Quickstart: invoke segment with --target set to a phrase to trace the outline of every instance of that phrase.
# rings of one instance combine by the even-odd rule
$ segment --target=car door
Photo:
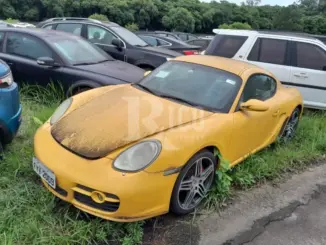
[[[110,31],[99,26],[89,24],[88,26],[87,24],[87,31],[86,38],[92,43],[96,45],[102,49],[115,59],[123,61],[126,61],[125,52],[126,47],[124,47],[120,49],[113,45],[112,44],[112,40],[117,39],[119,39],[114,33]]]
[[[234,150],[233,159],[230,159],[231,162],[235,162],[265,146],[267,145],[274,136],[281,120],[281,114],[280,103],[277,97],[277,82],[271,77],[264,74],[254,74],[247,81],[239,102],[238,109],[234,113],[234,129],[231,138],[231,146]],[[240,110],[240,104],[246,102],[252,99],[263,101],[270,108],[266,111],[248,111]]]
[[[310,107],[317,108],[321,108],[326,109],[326,53],[325,46],[320,45],[302,41],[293,41],[292,57],[293,65],[291,68],[291,80],[288,85],[296,87],[301,93],[303,97],[305,105]]]
[[[47,57],[55,59],[54,54],[50,48],[40,39],[34,36],[24,33],[14,32],[10,31],[12,32],[7,32],[4,52],[1,57],[4,60],[8,63],[12,71],[15,81],[22,83],[33,83],[39,84],[44,86],[52,80],[55,82],[56,77],[55,74],[62,68],[54,68],[50,67],[42,66],[37,63],[37,59],[41,57]]]
[[[258,37],[250,50],[246,60],[250,63],[254,64],[263,68],[269,71],[275,75],[282,83],[287,84],[290,80],[291,71],[290,62],[290,51],[289,49],[290,43],[287,39],[282,37],[278,38]]]

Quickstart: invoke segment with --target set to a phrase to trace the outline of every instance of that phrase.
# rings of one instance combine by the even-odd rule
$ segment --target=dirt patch
[[[198,226],[192,222],[192,218],[190,215],[183,217],[179,217],[169,214],[164,216],[156,218],[146,222],[144,229],[144,236],[143,245],[197,245],[199,244],[200,236],[200,232]]]

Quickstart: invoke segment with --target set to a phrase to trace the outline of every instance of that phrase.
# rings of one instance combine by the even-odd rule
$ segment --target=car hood
[[[167,49],[158,47],[142,47],[141,49],[146,52],[149,53],[153,54],[157,54],[165,57],[175,57],[180,56],[180,53]]]
[[[51,132],[53,137],[63,146],[76,154],[89,159],[95,159],[107,156],[111,152],[119,148],[147,137],[172,128],[192,122],[211,115],[212,113],[164,99],[138,89],[130,85],[120,85],[94,98],[90,101],[73,110],[52,126]]]
[[[144,76],[144,70],[140,68],[122,61],[114,60],[110,61],[108,61],[101,63],[90,65],[83,65],[75,66],[75,68],[92,72],[111,77],[130,83],[132,83],[140,81]]]

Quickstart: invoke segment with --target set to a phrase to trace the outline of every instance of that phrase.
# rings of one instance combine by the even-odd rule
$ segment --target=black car
[[[0,58],[9,64],[16,82],[23,82],[42,85],[44,86],[51,82],[60,82],[69,95],[92,88],[107,85],[130,83],[139,81],[144,76],[144,70],[132,65],[114,59],[96,46],[77,36],[62,32],[58,32],[49,30],[22,28],[4,28],[0,30]]]
[[[198,54],[201,49],[201,47],[188,44],[187,43],[180,40],[175,39],[167,37],[159,36],[157,34],[148,32],[144,32],[144,33],[140,32],[136,32],[137,35],[150,45],[156,47],[161,47],[175,51],[185,55],[189,55]]]
[[[163,37],[167,37],[183,41],[187,41],[199,38],[196,35],[188,33],[180,32],[176,32],[158,31],[157,31],[152,32],[158,35]]]
[[[197,39],[199,38],[195,35],[190,33],[178,32],[173,32],[173,34],[178,36],[181,40],[186,42],[192,40]]]
[[[149,45],[136,35],[122,26],[112,22],[103,22],[95,20],[78,18],[56,18],[40,23],[38,27],[69,32],[81,36],[100,47],[114,58],[119,60],[124,61],[142,68],[146,70],[152,70],[166,62],[168,58],[173,58],[180,55],[179,53],[164,49],[149,46]]]
[[[208,46],[212,40],[214,38],[199,38],[197,39],[191,40],[187,42],[188,44],[200,46],[201,47],[201,51],[205,50]]]

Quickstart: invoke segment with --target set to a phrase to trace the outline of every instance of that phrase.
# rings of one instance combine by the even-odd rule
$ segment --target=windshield
[[[225,71],[210,67],[196,64],[174,61],[170,61],[159,67],[137,84],[135,86],[159,96],[174,100],[177,102],[199,107],[203,109],[217,111],[227,113],[230,109],[239,90],[242,83],[241,77]]]
[[[83,65],[94,64],[104,62],[108,60],[115,60],[99,48],[92,44],[82,39],[78,38],[68,38],[62,39],[58,39],[50,40],[55,49],[63,56],[73,65]]]
[[[118,35],[131,45],[135,46],[144,47],[149,46],[148,44],[135,34],[132,32],[122,27],[111,27]]]

